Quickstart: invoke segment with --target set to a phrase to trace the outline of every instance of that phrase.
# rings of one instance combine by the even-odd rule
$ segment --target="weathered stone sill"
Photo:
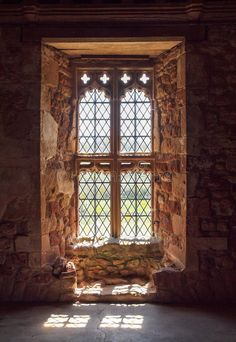
[[[96,242],[89,240],[77,242],[77,243],[68,247],[66,251],[66,255],[69,261],[73,262],[76,268],[78,287],[84,287],[88,286],[95,281],[101,281],[105,287],[105,285],[120,285],[137,283],[141,286],[152,280],[152,273],[157,271],[162,266],[163,254],[162,244],[158,241],[153,239],[144,241],[124,241],[114,239],[110,240]]]
[[[152,237],[148,239],[142,238],[144,239],[132,239],[112,238],[114,237],[106,238],[93,238],[95,239],[89,238],[84,237],[82,238],[77,238],[73,243],[66,248],[68,249],[72,248],[75,249],[83,247],[92,247],[97,248],[106,245],[110,244],[125,245],[144,245],[159,244],[159,245],[161,249],[162,244],[160,240],[156,237]]]

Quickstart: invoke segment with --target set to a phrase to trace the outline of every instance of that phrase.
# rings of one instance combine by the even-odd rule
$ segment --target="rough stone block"
[[[188,94],[188,89],[200,88],[201,89],[207,88],[209,84],[209,60],[207,55],[194,53],[188,53],[186,56],[186,86],[187,92]]]
[[[55,246],[60,245],[61,239],[60,235],[59,235],[58,231],[54,230],[55,231],[51,231],[49,234],[50,242],[50,246]]]
[[[45,111],[42,111],[42,129],[41,136],[42,152],[43,158],[48,159],[49,159],[56,155],[57,151],[58,128],[59,127],[57,123],[49,112]]]
[[[48,86],[56,88],[58,86],[59,78],[59,67],[57,61],[51,58],[46,60],[43,67],[43,80],[44,84],[48,85]]]
[[[30,237],[24,236],[18,236],[15,240],[15,247],[17,252],[30,252],[32,250]]]
[[[3,237],[4,238],[0,238],[0,250],[3,251],[13,251],[13,241],[11,239]]]
[[[204,217],[208,217],[210,214],[210,203],[208,198],[201,199],[199,198],[192,198],[188,200],[188,215],[193,216],[198,216],[204,218]]]

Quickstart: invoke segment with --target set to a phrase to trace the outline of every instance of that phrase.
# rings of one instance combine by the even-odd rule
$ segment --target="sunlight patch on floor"
[[[123,317],[120,315],[106,315],[102,320],[100,326],[100,328],[113,328],[132,329],[140,329],[142,328],[143,320],[143,316],[139,315],[126,315]]]
[[[91,315],[76,315],[70,316],[66,314],[63,315],[59,314],[51,314],[47,321],[42,325],[46,328],[86,328],[88,323],[91,318]],[[99,328],[111,328],[132,329],[141,329],[143,323],[144,317],[141,315],[107,315],[102,318]]]
[[[75,315],[71,316],[67,315],[63,315],[51,314],[47,321],[44,323],[44,327],[49,328],[85,328],[90,318],[90,316],[88,315]]]

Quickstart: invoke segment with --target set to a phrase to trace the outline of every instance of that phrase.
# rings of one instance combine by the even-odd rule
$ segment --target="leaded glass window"
[[[151,120],[152,116],[151,109],[151,103],[150,99],[146,96],[144,92],[138,89],[134,88],[125,92],[125,96],[121,98],[120,109],[120,125],[121,147],[121,153],[151,153]]]
[[[79,130],[78,137],[79,149],[80,153],[86,153],[90,154],[99,153],[110,153],[110,99],[106,96],[104,92],[97,89],[93,89],[91,90],[87,90],[84,95],[81,99],[79,103],[79,124],[78,126]]]
[[[151,177],[151,173],[133,172],[129,172],[127,173],[122,173],[120,187],[121,185],[121,238],[126,238],[131,239],[138,238],[142,239],[152,235],[151,205],[152,194]]]
[[[110,174],[106,174],[101,172],[81,172],[79,176],[79,195],[80,233],[83,236],[95,237],[104,236],[109,237],[110,235],[111,216],[110,213],[111,207],[110,203],[111,189],[110,178]]]
[[[100,63],[98,67],[89,67],[84,65],[78,66],[77,77],[77,88],[78,100],[77,113],[78,150],[77,154],[78,186],[78,235],[92,238],[115,237],[126,240],[135,239],[149,239],[153,234],[153,212],[152,208],[153,198],[153,173],[154,167],[153,132],[153,105],[152,92],[153,84],[152,69],[150,65],[137,68],[126,67],[120,63],[110,63],[106,66],[104,61],[102,68]]]

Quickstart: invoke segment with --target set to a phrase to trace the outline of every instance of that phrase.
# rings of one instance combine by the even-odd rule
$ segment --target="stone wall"
[[[76,267],[77,273],[78,286],[82,287],[95,281],[99,280],[105,285],[113,285],[137,283],[141,285],[153,280],[152,276],[153,272],[156,272],[160,267],[164,265],[162,246],[158,243],[144,244],[130,244],[124,245],[117,243],[109,243],[101,246],[94,247],[92,246],[87,247],[85,246],[72,247],[68,246],[66,256],[72,261]]]
[[[236,158],[235,141],[236,117],[235,113],[236,103],[235,92],[236,79],[234,75],[236,68],[234,57],[236,52],[236,28],[218,27],[211,26],[208,30],[208,35],[206,40],[198,43],[186,45],[187,53],[187,98],[188,114],[187,118],[188,136],[188,158],[187,162],[188,176],[188,226],[187,233],[189,241],[188,256],[188,267],[192,270],[220,269],[231,270],[235,269],[235,224],[236,220],[235,211]]]
[[[1,297],[6,298],[8,294],[13,293],[16,287],[15,280],[26,275],[31,268],[37,267],[40,263],[41,244],[40,239],[40,200],[39,191],[40,187],[39,174],[40,109],[40,90],[41,46],[36,42],[23,44],[21,37],[21,29],[15,25],[13,28],[2,27],[0,31],[0,47],[1,51],[0,64],[0,190],[0,289]]]
[[[0,300],[15,301],[23,300],[32,301],[44,300],[48,301],[63,300],[70,300],[73,296],[73,290],[76,285],[76,275],[71,272],[67,272],[65,262],[63,275],[61,269],[57,276],[53,275],[55,259],[51,265],[48,264],[41,268],[41,255],[42,249],[40,215],[40,93],[41,77],[41,42],[28,43],[22,40],[22,32],[20,27],[0,28],[0,46],[1,50],[0,65],[0,97],[1,101],[0,112],[0,186],[1,190],[0,195]],[[50,140],[45,148],[49,156],[51,152],[53,140]],[[44,125],[44,131],[50,128],[48,124]],[[48,139],[54,139],[50,133]]]
[[[236,241],[235,190],[236,152],[235,148],[236,116],[235,110],[236,106],[235,76],[236,68],[235,62],[236,46],[236,27],[218,25],[220,26],[209,26],[206,39],[197,43],[186,42],[186,73],[188,152],[187,163],[187,253],[185,272],[176,273],[169,270],[159,272],[156,276],[156,282],[159,289],[160,298],[170,301],[183,301],[236,302]]]
[[[68,58],[61,52],[53,48],[42,45],[42,52],[41,117],[41,216],[42,244],[43,262],[52,261],[57,256],[65,257],[65,245],[71,243],[72,237],[76,235],[75,196],[73,162],[73,154],[75,151],[75,129],[72,99],[72,76],[70,63]]]
[[[185,56],[184,45],[182,44],[162,54],[156,59],[155,72],[155,93],[157,109],[157,129],[158,133],[156,146],[157,152],[154,189],[157,203],[157,221],[159,222],[156,226],[158,236],[163,240],[166,253],[167,253],[178,262],[185,264],[186,242],[186,117],[185,88]]]

